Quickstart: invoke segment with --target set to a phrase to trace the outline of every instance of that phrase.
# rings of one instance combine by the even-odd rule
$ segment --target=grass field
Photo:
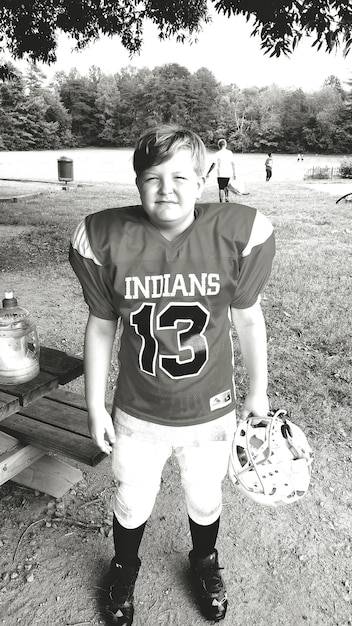
[[[242,203],[257,207],[272,220],[276,230],[277,252],[271,279],[263,296],[263,307],[267,321],[270,371],[270,396],[273,405],[284,406],[318,438],[329,438],[331,433],[343,439],[348,428],[351,404],[351,343],[350,322],[352,261],[351,256],[351,203],[340,202],[337,206],[333,195],[316,191],[313,183],[274,183],[248,186],[249,196],[233,198]],[[67,262],[67,249],[70,234],[80,219],[88,213],[112,206],[121,206],[139,202],[134,186],[105,184],[82,187],[63,192],[60,188],[23,202],[2,204],[0,222],[2,232],[0,290],[13,286],[22,302],[39,316],[40,333],[44,340],[61,346],[64,341],[74,352],[81,352],[83,330],[86,313],[75,278]],[[239,399],[244,394],[246,376],[239,363],[236,371]],[[217,200],[216,183],[211,183],[205,190],[203,201]],[[20,278],[36,286],[35,292],[19,293]],[[75,332],[71,333],[70,315],[75,319]],[[49,307],[50,315],[46,313],[45,307]]]
[[[64,155],[72,160],[74,180],[78,182],[113,183],[119,179],[129,184],[133,184],[134,176],[132,165],[133,148],[82,148],[64,150]],[[57,150],[14,151],[0,151],[0,179],[24,179],[57,181],[58,172],[58,159],[63,156],[61,149]],[[352,155],[310,154],[304,154],[304,162],[298,162],[295,154],[274,154],[274,175],[275,181],[297,181],[302,180],[306,172],[312,168],[321,167],[338,168],[344,159],[350,159]],[[267,155],[263,153],[235,153],[236,175],[247,182],[262,181],[265,176],[264,163]],[[207,152],[207,169],[212,162],[214,151]],[[215,170],[210,177],[215,181]]]

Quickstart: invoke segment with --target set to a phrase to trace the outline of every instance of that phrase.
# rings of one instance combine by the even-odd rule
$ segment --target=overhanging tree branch
[[[257,0],[215,0],[214,5],[217,12],[229,16],[243,14],[247,20],[254,19],[253,29],[251,34],[255,36],[259,35],[262,41],[261,46],[265,54],[270,53],[270,56],[288,55],[293,51],[301,39],[303,35],[315,37],[312,45],[319,49],[324,46],[328,53],[342,45],[345,56],[349,53],[352,43],[352,5],[350,0],[268,0],[264,2]]]
[[[352,6],[350,0],[211,0],[140,0],[3,0],[0,7],[0,52],[9,51],[14,59],[25,58],[50,64],[56,61],[57,36],[60,31],[76,39],[76,46],[79,50],[103,35],[119,36],[123,45],[132,55],[140,52],[143,41],[143,30],[145,22],[149,20],[157,26],[159,39],[166,39],[175,36],[178,41],[195,40],[203,25],[211,20],[209,11],[212,7],[220,14],[231,16],[244,15],[248,21],[254,19],[252,35],[261,37],[261,48],[271,56],[290,55],[304,34],[313,37],[312,45],[330,52],[342,45],[345,55],[350,51],[352,43]]]

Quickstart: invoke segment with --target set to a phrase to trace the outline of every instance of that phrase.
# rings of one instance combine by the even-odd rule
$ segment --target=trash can
[[[73,160],[70,158],[63,156],[58,159],[58,180],[61,181],[68,182],[73,181]]]

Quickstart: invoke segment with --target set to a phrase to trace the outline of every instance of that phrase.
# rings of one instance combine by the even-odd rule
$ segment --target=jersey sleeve
[[[82,287],[84,298],[89,308],[90,313],[99,318],[109,320],[115,320],[119,317],[114,307],[111,288],[109,278],[104,268],[94,253],[91,246],[86,228],[86,222],[84,219],[77,227],[71,238],[69,253],[69,261]]]
[[[237,286],[231,306],[239,309],[248,308],[254,305],[267,282],[271,274],[272,264],[275,253],[275,238],[271,222],[261,213],[257,211],[252,227],[251,233],[248,242],[242,251],[239,264],[239,274]]]

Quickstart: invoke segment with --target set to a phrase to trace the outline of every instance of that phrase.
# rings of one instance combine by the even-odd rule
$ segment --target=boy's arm
[[[93,440],[101,450],[107,454],[111,453],[111,445],[115,440],[115,436],[113,424],[111,417],[105,407],[105,395],[109,370],[111,362],[112,349],[116,331],[117,322],[112,320],[100,319],[90,314],[88,320],[85,333],[84,356],[85,393],[88,411],[88,425],[91,436]]]
[[[249,378],[249,390],[245,400],[242,412],[242,419],[247,417],[251,412],[255,416],[263,416],[267,414],[269,410],[269,404],[267,394],[267,347],[266,330],[264,318],[258,298],[258,301],[251,307],[244,309],[239,309],[231,308],[232,320],[235,326],[239,341],[242,355]]]

